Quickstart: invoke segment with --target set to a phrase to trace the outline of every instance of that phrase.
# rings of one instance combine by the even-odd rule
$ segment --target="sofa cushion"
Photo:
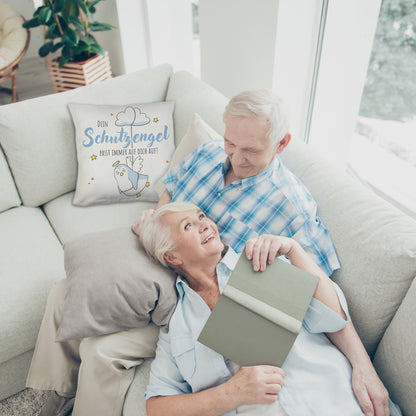
[[[113,204],[84,207],[79,207],[72,204],[73,193],[68,193],[44,205],[44,211],[62,244],[85,234],[94,232],[107,230],[120,227],[128,227],[132,225],[141,211],[155,207],[155,203],[151,202],[137,202],[126,204]]]
[[[1,237],[0,242],[1,263],[0,274],[1,287],[0,296],[0,316],[1,322],[0,363],[4,362],[33,348],[42,318],[47,296],[52,285],[56,281],[65,277],[65,273],[63,265],[63,252],[62,247],[40,208],[30,208],[21,206],[4,212],[0,216]]]
[[[327,227],[335,246],[342,267],[331,276],[342,288],[347,298],[352,319],[371,357],[416,274],[416,222],[358,183],[334,165],[328,162],[318,155],[310,146],[292,143],[282,154],[282,160],[304,183],[317,201],[319,215]]]
[[[158,196],[154,188],[156,183],[167,170],[173,153],[175,149],[173,119],[174,101],[142,104],[122,105],[95,105],[70,103],[69,107],[73,120],[76,132],[76,142],[78,165],[78,173],[74,204],[83,206],[121,202],[150,201],[158,202]]]
[[[19,206],[21,203],[19,196],[12,177],[6,160],[3,152],[0,147],[0,212],[1,212],[10,208]]]
[[[195,149],[200,145],[210,140],[222,139],[223,138],[196,113],[192,117],[191,122],[185,135],[180,142],[172,156],[170,166],[169,164],[169,169],[173,168]],[[156,190],[160,196],[164,192],[165,186],[161,179],[156,185]]]
[[[176,273],[152,261],[146,253],[138,238],[128,226],[89,234],[67,242],[64,246],[65,268],[68,281],[68,290],[64,303],[63,313],[56,340],[61,341],[108,334],[134,328],[144,327],[151,322],[162,327],[166,327],[176,305],[177,295],[175,286],[176,280]]]
[[[162,101],[165,99],[169,78],[172,72],[171,66],[164,65],[139,71],[66,92],[1,106],[0,107],[0,140],[7,158],[23,203],[28,206],[37,206],[75,189],[77,171],[74,128],[67,106],[68,102],[104,104],[119,104]]]
[[[416,371],[416,363],[414,356],[416,349],[416,278],[415,278],[403,301],[381,341],[374,358],[374,364],[377,371],[387,388],[393,400],[399,404],[404,414],[409,415],[413,414],[416,407],[416,381],[415,377]]]
[[[198,113],[211,127],[222,135],[224,131],[224,124],[222,120],[222,115],[229,100],[214,88],[184,71],[178,71],[173,74],[170,81],[166,99],[175,101],[174,123],[175,125],[175,136],[176,144],[178,144],[184,135],[185,135],[194,113]]]

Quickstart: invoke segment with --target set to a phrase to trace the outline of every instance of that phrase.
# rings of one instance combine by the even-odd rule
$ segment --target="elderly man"
[[[208,216],[218,225],[223,240],[239,253],[249,238],[267,233],[292,237],[299,242],[321,268],[329,275],[340,266],[332,242],[324,225],[316,214],[317,206],[307,189],[281,162],[277,155],[283,152],[290,141],[288,117],[281,99],[270,90],[254,90],[242,93],[231,99],[224,113],[225,130],[224,141],[213,141],[199,147],[181,163],[169,171],[164,180],[166,188],[160,199],[158,207],[170,201],[191,201],[205,211]],[[139,235],[141,222],[154,211],[150,210],[140,214],[133,228]]]
[[[204,210],[218,225],[220,233],[225,242],[238,252],[242,251],[248,239],[264,234],[281,235],[294,238],[329,276],[339,265],[334,248],[326,229],[316,214],[316,203],[301,182],[283,166],[277,155],[283,151],[290,141],[286,116],[281,101],[270,92],[262,90],[244,93],[232,99],[226,109],[224,116],[226,127],[224,143],[211,142],[197,149],[164,178],[166,189],[161,197],[158,206],[165,204],[171,200],[190,200]],[[83,340],[58,343],[54,342],[66,289],[59,285],[50,294],[27,382],[28,387],[55,391],[40,415],[64,415],[74,404],[74,415],[78,416],[94,414],[107,415],[121,415],[125,395],[134,375],[134,367],[142,362],[143,357],[152,356],[158,333],[153,326]],[[388,396],[371,363],[351,323],[330,338],[348,358],[353,366],[353,388],[362,408],[369,414],[386,403]],[[141,214],[133,227],[136,233],[140,234],[141,223],[154,212],[150,210]],[[264,264],[259,254],[253,257],[253,265],[260,270]],[[141,331],[151,332],[154,336],[140,337]],[[44,366],[51,359],[55,361],[54,365]],[[143,337],[148,341],[144,346]]]

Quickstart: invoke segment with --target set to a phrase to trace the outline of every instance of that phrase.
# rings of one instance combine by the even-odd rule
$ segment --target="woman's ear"
[[[178,266],[182,264],[183,262],[171,252],[168,252],[164,254],[164,259],[166,262],[167,263],[173,266]]]

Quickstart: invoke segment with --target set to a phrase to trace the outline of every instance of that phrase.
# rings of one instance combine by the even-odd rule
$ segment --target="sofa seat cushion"
[[[7,105],[0,106],[0,141],[7,158],[23,203],[28,206],[39,206],[63,194],[75,190],[77,172],[75,134],[73,123],[67,105],[69,103],[104,104],[125,104],[164,101],[172,68],[169,64],[136,72],[65,92]]]
[[[21,202],[16,188],[6,160],[3,152],[0,147],[0,212],[4,211],[10,208],[20,206]]]
[[[33,348],[35,343],[47,298],[50,289],[54,282],[65,277],[65,273],[63,265],[63,249],[41,209],[24,207],[23,206],[3,212],[0,216],[0,249],[1,257],[0,280],[1,284],[0,299],[0,326],[1,330],[0,345],[0,364]]]
[[[283,162],[301,179],[317,201],[319,215],[327,227],[335,246],[342,267],[331,276],[341,287],[346,295],[352,319],[368,352],[372,357],[380,340],[400,305],[416,273],[416,222],[386,202],[355,181],[333,164],[328,162],[318,155],[310,146],[291,143],[282,155]]]
[[[55,199],[44,205],[44,211],[62,244],[78,237],[89,233],[123,227],[128,227],[132,225],[139,213],[143,210],[156,207],[154,202],[139,202],[123,203],[83,207],[75,206],[72,202],[74,193],[72,192]]]

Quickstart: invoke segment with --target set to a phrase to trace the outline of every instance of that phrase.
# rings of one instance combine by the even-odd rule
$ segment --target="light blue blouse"
[[[345,356],[329,341],[324,332],[335,332],[345,327],[350,320],[345,298],[340,288],[334,283],[341,304],[348,319],[347,322],[320,301],[313,298],[305,316],[302,329],[283,366],[285,373],[284,383],[278,398],[280,403],[289,416],[309,415],[330,416],[341,413],[350,416],[363,415],[351,386],[351,367]],[[178,303],[169,325],[169,332],[160,332],[155,359],[152,363],[149,382],[145,396],[146,398],[196,392],[219,385],[230,379],[235,372],[237,366],[228,364],[223,356],[199,343],[197,339],[211,312],[204,300],[179,277],[176,284],[178,292]],[[217,268],[217,274],[220,291],[223,290],[239,257],[230,247]],[[228,416],[237,414],[237,409],[223,414]],[[261,414],[274,414],[268,411]]]

